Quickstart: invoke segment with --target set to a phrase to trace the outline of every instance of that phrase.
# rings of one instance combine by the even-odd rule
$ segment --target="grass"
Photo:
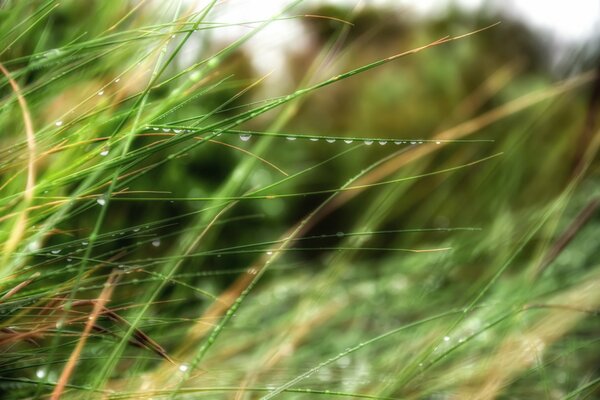
[[[299,0],[264,21],[223,21],[221,2],[207,1],[195,10],[189,3],[19,2],[2,2],[0,178],[0,350],[0,392],[5,399],[48,398],[151,399],[217,398],[238,399],[307,398],[431,399],[446,398],[595,398],[599,389],[597,364],[600,293],[598,261],[598,173],[597,76],[584,57],[567,73],[546,70],[542,44],[522,26],[507,20],[456,13],[437,20],[410,22],[370,8],[305,10]],[[288,84],[254,73],[244,46],[267,33],[270,26],[291,21],[302,21],[313,34],[312,46],[289,65]],[[246,32],[228,43],[218,41],[220,31],[242,25]]]

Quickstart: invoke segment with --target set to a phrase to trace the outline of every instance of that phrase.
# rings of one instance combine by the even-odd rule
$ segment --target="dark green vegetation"
[[[0,391],[2,399],[47,398],[159,399],[384,398],[434,399],[449,398],[593,398],[599,394],[600,218],[598,146],[599,87],[588,52],[575,49],[571,66],[549,69],[552,51],[522,26],[502,19],[453,13],[436,21],[418,21],[406,14],[375,10],[303,9],[301,4],[270,20],[245,24],[246,34],[230,44],[217,40],[225,24],[215,0],[194,11],[184,2],[67,1],[4,1],[0,10],[1,65],[0,96]],[[304,23],[312,45],[302,54],[295,53],[286,76],[289,87],[254,72],[242,44],[287,16]]]

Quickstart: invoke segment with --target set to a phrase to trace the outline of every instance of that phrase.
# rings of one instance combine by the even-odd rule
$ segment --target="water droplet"
[[[45,53],[44,54],[45,57],[50,58],[55,58],[61,55],[61,50],[57,49],[53,49],[49,51],[48,51]]]
[[[45,370],[41,369],[38,369],[36,372],[36,377],[41,379],[45,377],[46,375],[46,374]]]
[[[379,143],[377,144],[382,145],[386,145],[387,143],[387,141],[381,140],[377,142]]]
[[[63,121],[61,120],[59,120],[55,122],[55,124],[58,128],[59,127],[63,125]]]
[[[248,134],[240,134],[239,136],[242,141],[246,141],[250,140],[250,139],[252,135]]]
[[[104,206],[106,203],[106,199],[102,197],[101,197],[96,200],[96,201],[100,206]]]
[[[140,231],[140,228],[137,228],[133,229],[133,232],[137,232]]]
[[[109,150],[110,149],[106,148],[99,153],[101,157],[102,156],[107,156],[109,154]]]
[[[247,270],[247,271],[248,274],[252,275],[256,275],[258,271],[256,268],[252,267]]]
[[[67,262],[71,262],[72,260],[72,258],[67,258]]]
[[[309,140],[315,142],[319,141],[319,138],[309,138]]]
[[[186,372],[189,368],[190,367],[186,364],[182,364],[177,368],[182,372]]]
[[[29,251],[33,252],[39,250],[39,249],[41,246],[40,242],[38,240],[34,240],[36,241],[31,242],[27,247]]]
[[[207,65],[208,67],[213,68],[219,65],[219,61],[218,57],[214,57],[209,60],[208,59]]]
[[[373,144],[373,140],[365,140],[364,143],[366,145],[371,145]]]
[[[402,141],[397,140],[393,142],[395,145],[399,145],[402,144]]]
[[[448,336],[446,336],[442,339],[446,342],[450,341],[450,337]]]
[[[347,144],[350,144],[354,141],[350,139],[347,139],[343,141]]]
[[[417,143],[415,141],[411,141],[411,142],[409,143],[413,145]]]
[[[113,81],[116,83],[118,83],[120,80],[120,78],[117,78]]]
[[[337,232],[336,235],[338,237],[343,237],[344,235],[344,233],[340,231],[341,232]]]
[[[346,368],[350,365],[351,361],[350,357],[348,356],[343,356],[345,357],[341,357],[338,361],[337,359],[337,364],[342,368]]]
[[[180,129],[174,129],[173,132],[176,133],[180,133],[183,131]]]
[[[170,129],[168,128],[163,128],[162,131],[166,133],[170,132]]]
[[[158,131],[160,129],[158,127],[154,127],[152,128],[154,131]]]
[[[97,96],[102,96],[104,94],[104,90],[100,90],[97,94],[99,95]]]
[[[294,137],[293,137],[289,136],[291,137],[286,137],[287,140],[292,141],[296,140],[298,138]]]
[[[86,241],[82,241],[82,245],[85,246],[89,245],[88,244],[88,242]]]
[[[328,138],[327,140],[326,138],[326,142],[331,143],[333,143],[337,140],[335,139]]]
[[[439,141],[434,142],[439,145],[440,144],[442,143]]]
[[[271,251],[267,251],[266,253],[267,255],[271,255],[274,253]]]
[[[56,250],[51,250],[51,254],[59,254],[61,251],[61,249],[54,249]]]
[[[201,76],[200,72],[196,71],[191,74],[190,73],[189,79],[193,81],[198,81],[201,77]]]
[[[155,247],[159,247],[161,244],[161,243],[160,239],[157,239],[153,240],[151,244]]]

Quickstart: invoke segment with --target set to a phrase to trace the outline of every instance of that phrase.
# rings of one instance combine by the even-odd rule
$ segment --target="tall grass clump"
[[[277,14],[262,20],[228,20],[227,7],[249,7],[254,2],[186,1],[5,1],[0,4],[0,352],[0,394],[2,399],[192,399],[353,398],[386,399],[596,398],[599,394],[600,233],[598,176],[599,82],[588,50],[573,49],[572,64],[548,68],[553,51],[518,22],[452,11],[447,16],[416,22],[393,9],[316,7],[292,1]],[[287,53],[287,67],[264,75],[254,65],[270,51],[260,38],[276,39],[271,27],[291,22],[303,27],[307,46]]]

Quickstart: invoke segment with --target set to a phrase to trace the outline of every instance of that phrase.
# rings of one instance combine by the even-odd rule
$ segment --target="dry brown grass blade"
[[[0,296],[0,300],[4,301],[9,299],[11,297],[30,284],[35,279],[40,276],[40,272],[36,272],[28,279],[15,286],[15,287],[11,289],[1,297]]]
[[[148,349],[152,351],[170,363],[175,365],[175,363],[163,347],[140,329],[135,327],[133,334],[133,340],[130,340],[130,343],[135,344]],[[130,323],[118,314],[110,309],[104,308],[103,314],[115,322],[123,324],[129,327]]]
[[[78,360],[89,335],[95,325],[97,319],[110,299],[114,288],[114,284],[121,273],[113,272],[109,276],[101,293],[94,305],[92,312],[89,317],[81,337],[72,353],[71,354],[59,378],[50,398],[52,400],[58,400],[61,396]]]
[[[27,209],[33,200],[35,185],[35,170],[36,148],[35,136],[32,119],[25,99],[21,92],[19,85],[12,77],[9,71],[0,63],[0,70],[6,77],[17,98],[22,114],[26,134],[28,153],[28,163],[26,187],[23,197],[23,210],[18,214],[17,219],[14,224],[9,238],[4,245],[2,260],[2,264],[6,265],[9,258],[12,253],[20,243],[26,229],[28,213]]]
[[[0,332],[7,334],[7,337],[0,339],[0,345],[4,345],[12,343],[21,341],[25,341],[37,347],[40,347],[36,340],[32,337],[33,335],[23,335],[14,329],[10,327],[6,327],[1,329],[0,328]]]
[[[536,268],[534,272],[534,277],[539,276],[560,254],[568,245],[573,240],[577,234],[595,214],[600,206],[600,198],[596,198],[589,202],[568,227],[565,231],[556,241],[554,245]]]
[[[133,334],[133,338],[129,340],[129,344],[139,347],[147,349],[153,352],[170,363],[174,364],[172,359],[163,347],[140,329],[136,328]],[[130,326],[129,322],[118,314],[114,309],[110,309],[104,306],[99,312],[98,317],[104,316],[116,323],[128,327]],[[70,311],[72,312],[74,308],[90,306],[96,306],[98,302],[98,299],[74,300],[70,306]],[[92,328],[97,332],[110,334],[116,336],[111,332],[96,323]],[[84,320],[88,317],[81,317],[76,319],[72,319],[67,323],[72,323],[79,320]],[[66,304],[61,304],[59,307],[64,309]]]

